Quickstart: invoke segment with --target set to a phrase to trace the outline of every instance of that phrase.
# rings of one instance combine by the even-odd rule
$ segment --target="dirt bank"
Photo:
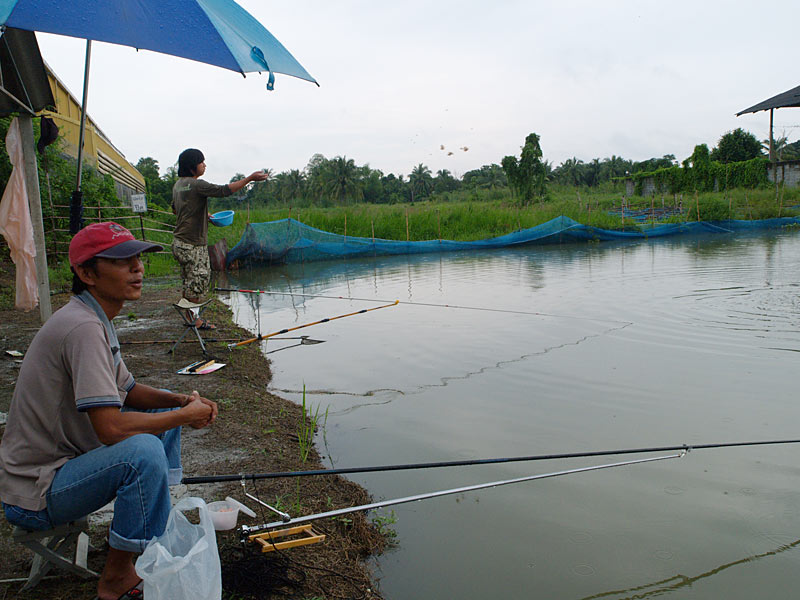
[[[180,298],[176,280],[148,281],[141,300],[127,304],[115,322],[126,364],[139,382],[184,392],[194,389],[219,403],[220,415],[214,427],[198,431],[185,428],[183,456],[185,475],[226,474],[324,468],[314,448],[304,464],[301,459],[298,431],[302,408],[266,391],[271,376],[269,362],[254,343],[229,353],[223,342],[210,342],[209,349],[228,365],[213,374],[193,377],[175,374],[178,369],[201,357],[198,343],[180,343],[173,356],[167,353],[171,343],[151,343],[175,340],[182,332],[182,323],[170,304]],[[218,536],[223,572],[223,598],[379,598],[364,562],[369,555],[381,552],[386,540],[364,515],[358,514],[341,520],[321,522],[314,528],[327,535],[324,543],[263,555],[250,544],[242,545],[236,533],[220,532]],[[269,480],[247,490],[297,516],[370,501],[364,489],[336,475],[290,480]],[[28,314],[10,309],[0,311],[0,414],[8,410],[19,365],[5,350],[25,351],[39,327],[38,310]],[[95,593],[95,583],[59,573],[57,578],[46,580],[29,593],[18,593],[22,583],[0,584],[0,598],[91,599]],[[26,576],[31,562],[31,554],[11,541],[9,525],[0,517],[0,579]],[[205,313],[219,328],[205,337],[216,339],[245,339],[251,335],[233,324],[226,306],[216,300]],[[240,484],[189,486],[187,493],[211,501],[230,496],[246,501],[255,511],[254,502],[244,499]],[[107,525],[96,523],[91,531],[93,549],[89,556],[90,567],[100,570],[105,559]],[[13,286],[13,270],[7,262],[0,267],[0,287]],[[254,521],[240,516],[240,523],[274,521],[274,516],[263,512]],[[63,305],[70,297],[66,293],[53,296],[54,308]]]

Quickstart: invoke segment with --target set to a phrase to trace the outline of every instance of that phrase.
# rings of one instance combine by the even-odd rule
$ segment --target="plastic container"
[[[232,224],[235,211],[231,210],[225,210],[213,214],[210,218],[210,222],[214,225],[219,227],[223,227],[228,226]]]
[[[215,530],[229,530],[237,526],[238,514],[240,511],[251,517],[256,517],[256,513],[245,505],[230,497],[226,497],[223,501],[212,502],[207,505]]]

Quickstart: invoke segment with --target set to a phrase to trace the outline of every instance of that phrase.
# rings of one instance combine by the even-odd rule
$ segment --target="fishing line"
[[[563,315],[548,313],[529,311],[460,305],[431,303],[408,301],[398,301],[399,304],[408,305],[456,309],[536,316],[605,322],[631,324],[631,322],[600,318],[584,317],[572,315]],[[341,296],[307,294],[291,292],[283,292],[229,288],[214,288],[218,292],[236,292],[241,293],[308,297],[313,298],[334,299],[355,301],[378,302],[391,302],[390,300]]]
[[[695,450],[800,443],[800,439],[779,440],[701,444],[690,445],[685,444],[669,446],[608,450],[526,456],[417,463],[318,470],[207,476],[185,477],[181,483],[188,484],[199,484],[232,481],[311,476],[395,471],[506,463],[618,455],[675,451],[689,452]]]

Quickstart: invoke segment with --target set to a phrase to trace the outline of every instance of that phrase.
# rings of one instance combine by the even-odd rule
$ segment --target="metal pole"
[[[91,40],[87,40],[85,64],[84,79],[79,136],[77,163],[76,191],[81,191],[82,163],[84,144],[86,119],[87,117],[87,107],[91,52]]]
[[[246,534],[263,529],[268,529],[291,524],[298,524],[331,517],[422,500],[496,487],[522,482],[556,477],[560,476],[623,466],[684,457],[685,451],[677,454],[585,467],[550,473],[541,474],[462,487],[388,500],[374,503],[340,509],[294,518],[288,521],[280,521],[254,526],[242,526],[242,532]]]

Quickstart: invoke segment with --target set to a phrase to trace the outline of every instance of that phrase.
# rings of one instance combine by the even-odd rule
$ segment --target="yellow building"
[[[131,194],[142,194],[146,191],[144,178],[141,174],[112,143],[92,119],[87,115],[85,132],[83,160],[94,167],[102,174],[109,174],[114,181],[117,196],[129,205]],[[56,111],[45,110],[38,113],[53,118],[59,129],[59,137],[64,140],[63,150],[68,156],[77,159],[80,126],[81,104],[70,92],[62,81],[55,75],[50,67],[45,63],[49,82],[56,105]]]

